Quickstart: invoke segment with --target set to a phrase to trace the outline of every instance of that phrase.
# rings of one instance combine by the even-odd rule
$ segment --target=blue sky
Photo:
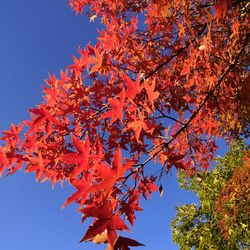
[[[0,84],[1,88],[0,97],[0,131],[7,129],[11,122],[17,123],[24,119],[28,118],[27,108],[33,107],[42,100],[41,87],[49,72],[57,74],[72,62],[71,58],[73,54],[77,55],[77,45],[83,47],[87,42],[94,41],[97,33],[95,24],[89,22],[85,16],[76,16],[67,5],[66,0],[12,0],[1,2],[0,17],[0,28],[1,32],[0,47]],[[62,188],[57,184],[53,192],[49,183],[36,183],[34,175],[19,172],[10,177],[0,179],[0,249],[7,250],[52,250],[105,249],[105,246],[97,246],[86,243],[78,244],[86,229],[86,225],[80,223],[81,217],[74,204],[62,209],[61,206],[65,200],[73,191],[68,185]],[[137,215],[136,225],[132,232],[131,237],[146,245],[146,247],[132,249],[156,250],[177,249],[179,248],[171,242],[170,220],[175,216],[175,205],[195,201],[193,194],[179,189],[174,171],[164,179],[164,197],[160,198],[158,192],[154,195],[153,199],[142,203],[144,211]]]

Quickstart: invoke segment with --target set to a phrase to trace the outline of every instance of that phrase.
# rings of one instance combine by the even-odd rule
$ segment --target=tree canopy
[[[180,249],[213,249],[233,250],[242,249],[249,249],[250,245],[250,211],[249,207],[250,201],[250,195],[249,191],[250,183],[250,152],[249,148],[241,142],[237,142],[232,145],[229,152],[222,158],[217,158],[217,163],[213,170],[207,173],[201,172],[197,175],[187,177],[183,171],[179,175],[180,184],[182,188],[193,191],[199,198],[199,205],[193,204],[185,204],[177,208],[177,217],[172,221],[173,236],[173,240],[179,245]]]
[[[248,136],[249,132],[249,59],[247,55],[249,48],[249,24],[247,16],[249,9],[248,1],[228,0],[211,1],[155,0],[121,0],[69,0],[69,6],[78,13],[88,14],[90,21],[102,22],[103,29],[99,31],[98,42],[94,45],[89,44],[84,48],[79,48],[79,57],[73,57],[73,62],[67,69],[60,72],[60,76],[50,75],[43,89],[45,99],[34,108],[29,108],[30,118],[17,125],[11,124],[9,131],[4,131],[1,137],[0,160],[0,174],[6,171],[8,176],[19,169],[36,174],[37,181],[51,181],[53,187],[58,182],[67,182],[77,190],[65,201],[64,206],[74,202],[79,203],[79,211],[83,214],[82,221],[93,217],[93,221],[81,241],[108,242],[108,249],[127,249],[131,246],[142,245],[136,241],[119,236],[116,231],[129,230],[128,224],[134,225],[136,211],[141,211],[140,202],[141,197],[147,198],[161,187],[161,179],[173,167],[192,173],[208,169],[216,151],[216,139],[222,137],[230,140],[240,136]],[[154,167],[150,165],[153,161],[160,163]]]

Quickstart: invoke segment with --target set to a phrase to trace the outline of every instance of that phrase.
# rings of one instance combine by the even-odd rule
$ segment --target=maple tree
[[[199,197],[199,204],[187,204],[177,207],[177,216],[172,222],[173,236],[173,240],[179,245],[180,249],[221,249],[225,250],[236,249],[249,249],[250,245],[250,211],[249,207],[250,199],[249,190],[250,182],[249,167],[250,169],[249,158],[250,154],[249,145],[244,145],[243,141],[237,141],[232,144],[228,153],[222,158],[216,159],[216,165],[212,170],[206,173],[200,171],[198,175],[187,176],[183,171],[179,173],[179,182],[181,187],[194,192]]]
[[[108,249],[129,249],[129,246],[140,246],[140,242],[117,235],[117,231],[129,230],[127,223],[134,225],[136,211],[141,211],[140,199],[150,197],[153,191],[157,191],[162,178],[173,167],[193,173],[200,169],[208,169],[216,149],[216,139],[222,137],[229,140],[239,136],[249,136],[249,78],[247,53],[249,49],[249,26],[248,17],[249,5],[247,1],[229,0],[208,1],[158,0],[123,1],[112,0],[69,0],[69,6],[79,14],[86,11],[91,21],[100,21],[104,27],[99,32],[97,45],[88,45],[83,49],[79,48],[79,57],[73,57],[73,64],[60,73],[60,77],[50,75],[44,87],[44,101],[35,108],[29,109],[31,118],[16,125],[11,125],[10,130],[2,132],[0,154],[0,175],[6,170],[8,176],[19,169],[36,174],[37,181],[51,181],[53,187],[56,182],[67,182],[77,190],[65,201],[64,206],[74,202],[79,203],[79,210],[83,215],[83,221],[89,217],[94,219],[82,240],[100,243],[108,242]],[[156,167],[148,167],[152,160],[159,163]]]

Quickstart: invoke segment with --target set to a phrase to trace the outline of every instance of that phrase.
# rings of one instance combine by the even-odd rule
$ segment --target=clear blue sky
[[[71,56],[77,53],[76,49],[79,44],[82,48],[87,43],[96,39],[96,24],[90,23],[85,16],[76,16],[67,5],[66,0],[2,0],[0,11],[0,29],[1,33],[0,46],[0,130],[8,129],[11,122],[17,123],[24,119],[28,118],[27,108],[33,107],[42,100],[41,87],[49,72],[57,74],[72,62]],[[66,186],[62,189],[58,184],[53,192],[49,183],[36,183],[33,175],[19,172],[10,177],[0,179],[0,250],[74,250],[105,249],[105,247],[86,243],[78,244],[86,229],[86,225],[80,223],[81,217],[74,204],[62,209],[61,206],[65,200],[73,191],[70,187]],[[153,199],[143,203],[144,212],[137,214],[136,224],[130,236],[147,246],[132,249],[153,250],[179,249],[171,241],[170,221],[175,216],[175,204],[190,203],[195,200],[194,196],[190,193],[179,189],[174,172],[165,179],[164,187],[165,196],[160,199],[159,194],[155,194]]]

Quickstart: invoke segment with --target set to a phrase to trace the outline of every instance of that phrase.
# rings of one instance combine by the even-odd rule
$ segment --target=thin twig
[[[166,142],[158,145],[156,146],[160,148],[156,152],[148,158],[142,163],[134,166],[137,167],[126,176],[123,178],[126,180],[132,175],[140,169],[142,168],[156,156],[162,151],[170,145],[182,132],[186,130],[189,125],[194,119],[210,98],[218,87],[219,87],[222,82],[226,76],[233,68],[236,64],[238,60],[248,43],[248,41],[250,34],[248,34],[244,40],[243,46],[234,60],[227,68],[218,80],[213,89],[210,90],[207,95],[204,99],[199,105],[198,107],[193,113],[185,124]]]

